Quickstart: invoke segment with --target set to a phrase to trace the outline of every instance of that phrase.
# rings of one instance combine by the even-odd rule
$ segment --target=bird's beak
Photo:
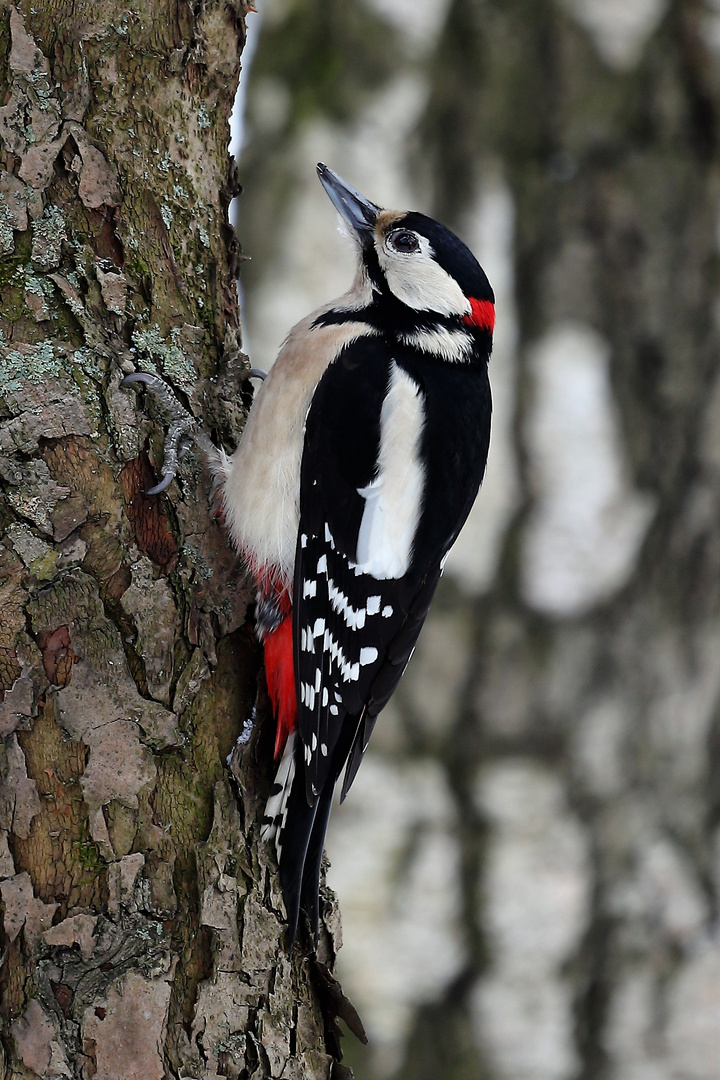
[[[318,176],[330,199],[344,220],[352,229],[363,244],[370,240],[378,215],[382,211],[380,207],[365,198],[323,163],[318,163],[317,168]]]

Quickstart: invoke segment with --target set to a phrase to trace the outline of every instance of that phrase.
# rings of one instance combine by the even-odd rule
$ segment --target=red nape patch
[[[266,679],[269,694],[277,724],[274,754],[276,759],[280,756],[290,733],[294,730],[297,720],[297,704],[295,686],[292,635],[292,619],[289,615],[277,628],[266,637],[264,645]]]
[[[495,305],[489,301],[479,300],[470,296],[469,301],[471,308],[471,313],[463,317],[462,320],[466,325],[473,325],[486,330],[493,332],[495,323]]]

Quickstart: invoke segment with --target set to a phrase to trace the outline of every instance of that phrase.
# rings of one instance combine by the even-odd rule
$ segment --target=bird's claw
[[[139,384],[145,385],[172,419],[168,431],[164,447],[164,457],[161,472],[163,479],[156,485],[144,493],[148,495],[159,494],[168,488],[177,474],[179,462],[189,449],[194,435],[198,428],[197,421],[177,400],[165,382],[158,376],[144,372],[137,372],[125,377],[119,385],[124,386]]]
[[[175,472],[168,472],[163,475],[163,480],[159,483],[151,488],[144,491],[145,495],[150,496],[158,494],[166,490],[170,485],[175,476]]]
[[[199,423],[177,399],[167,383],[157,375],[145,372],[136,372],[125,377],[119,384],[123,387],[138,385],[144,385],[172,420],[166,437],[160,483],[144,492],[148,495],[155,495],[167,490],[177,474],[180,461],[194,443],[208,462],[212,470],[217,471],[222,461],[222,453],[214,445]],[[247,377],[265,380],[267,373],[259,369],[251,368]]]

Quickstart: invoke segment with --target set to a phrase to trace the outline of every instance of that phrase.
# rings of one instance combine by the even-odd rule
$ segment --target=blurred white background
[[[497,292],[497,331],[491,366],[494,406],[491,452],[483,490],[447,565],[447,575],[400,690],[383,715],[353,790],[330,823],[328,882],[339,894],[345,935],[340,974],[369,1031],[370,1050],[350,1051],[357,1076],[563,1080],[609,1076],[632,1080],[716,1080],[720,1075],[720,947],[716,930],[720,847],[709,773],[720,682],[720,620],[713,600],[693,614],[670,586],[688,546],[672,548],[667,524],[690,513],[653,472],[658,436],[643,408],[652,394],[638,383],[641,345],[651,331],[665,337],[672,243],[660,240],[673,210],[676,234],[691,226],[693,210],[681,196],[668,208],[646,177],[683,193],[688,180],[666,96],[671,94],[688,4],[651,0],[569,0],[503,4],[471,0],[375,0],[325,5],[262,0],[259,16],[251,16],[238,111],[246,107],[244,130],[232,136],[246,193],[238,202],[237,229],[248,256],[242,277],[245,344],[254,366],[269,367],[290,325],[349,286],[354,257],[314,171],[323,160],[366,195],[386,207],[419,209],[445,220],[471,245]],[[705,498],[716,511],[718,408],[703,419],[709,433],[685,475],[712,475]],[[663,389],[668,410],[687,408],[685,384],[703,346],[695,340]],[[696,4],[698,49],[713,68],[720,15],[712,3]],[[637,265],[610,265],[617,222],[640,236]],[[698,218],[718,176],[697,174]],[[620,327],[616,296],[633,296],[637,307]],[[470,179],[453,196],[453,153]],[[444,93],[450,121],[437,118]],[[710,256],[687,254],[694,267]]]

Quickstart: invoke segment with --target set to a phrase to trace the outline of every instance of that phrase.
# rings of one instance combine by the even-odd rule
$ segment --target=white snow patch
[[[247,35],[243,53],[241,74],[229,122],[230,134],[228,153],[239,163],[245,144],[245,114],[248,77],[259,39],[262,21],[262,11],[257,11],[246,21]],[[240,199],[236,196],[231,202],[228,215],[231,224],[237,225]]]

